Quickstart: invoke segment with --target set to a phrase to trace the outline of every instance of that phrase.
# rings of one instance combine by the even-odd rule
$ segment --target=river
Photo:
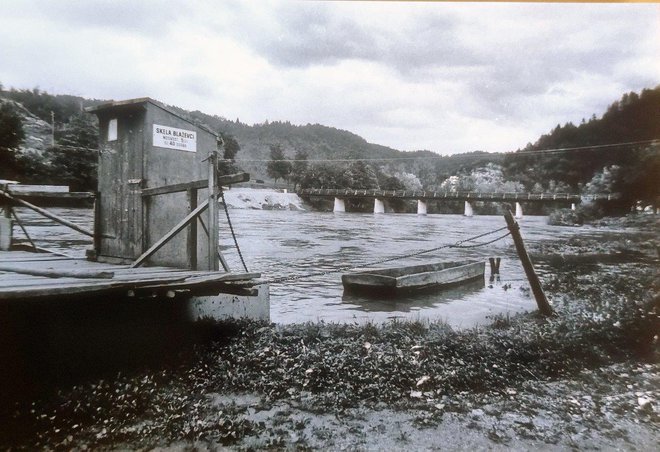
[[[464,249],[451,248],[394,261],[380,266],[390,266],[446,260],[502,258],[500,281],[490,282],[488,265],[484,282],[444,292],[384,301],[344,295],[339,267],[353,266],[357,267],[379,260],[455,243],[466,238],[502,227],[505,223],[502,216],[484,216],[392,214],[336,213],[309,211],[230,209],[231,217],[243,255],[250,271],[261,272],[266,279],[294,276],[302,278],[271,285],[271,320],[277,323],[291,323],[311,321],[342,322],[380,322],[396,319],[430,320],[441,319],[458,328],[488,323],[491,317],[498,314],[511,314],[536,309],[510,237],[483,247]],[[91,244],[89,238],[23,209],[16,210],[36,244],[82,258]],[[545,217],[530,217],[521,220],[521,230],[526,243],[563,238],[577,234],[598,234],[597,229],[548,226]],[[231,267],[238,271],[241,267],[225,218],[221,212],[221,248]],[[90,229],[92,225],[92,212],[88,209],[55,208],[53,212]],[[485,241],[502,234],[501,232],[476,241]],[[15,226],[15,235],[20,239],[23,233]],[[549,270],[540,266],[539,272],[542,276]],[[328,274],[306,277],[310,274],[324,272]]]

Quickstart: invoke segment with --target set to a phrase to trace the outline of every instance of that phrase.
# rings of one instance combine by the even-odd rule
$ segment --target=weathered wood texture
[[[485,262],[469,261],[461,262],[442,262],[429,264],[360,271],[342,275],[342,283],[346,289],[354,291],[372,291],[379,294],[386,293],[393,295],[410,292],[425,290],[431,288],[440,288],[474,280],[478,278],[483,278]]]
[[[208,179],[204,179],[191,182],[176,184],[160,187],[142,189],[142,196],[145,197],[187,191],[193,189],[197,190],[208,187],[209,183]],[[250,177],[248,173],[239,173],[235,174],[222,176],[216,178],[216,185],[220,186],[224,185],[228,185],[245,182],[249,181]]]
[[[237,287],[249,287],[255,284],[255,279],[261,276],[257,273],[227,273],[183,270],[170,267],[155,267],[131,268],[127,265],[117,265],[27,252],[12,251],[0,253],[0,302],[15,300],[47,300],[64,296],[89,295],[91,303],[94,296],[106,294],[140,295],[149,296],[167,291],[184,291],[188,295],[218,293],[233,293]],[[101,277],[93,278],[94,273]],[[112,277],[108,278],[110,272]]]
[[[133,261],[153,245],[190,212],[186,191],[171,191],[171,187],[198,181],[207,176],[207,164],[204,160],[208,157],[208,152],[217,150],[217,136],[208,130],[185,119],[149,98],[95,107],[92,111],[99,117],[100,131],[99,189],[100,195],[100,231],[107,237],[102,240],[98,252],[100,259]],[[187,249],[189,238],[186,234],[178,234],[148,259],[148,264],[182,267],[190,267],[191,259]],[[196,132],[196,152],[192,152],[155,146],[153,140],[154,124]],[[207,238],[202,230],[197,230],[196,268],[208,268]],[[116,119],[117,129],[117,140],[108,140],[109,123]],[[208,198],[208,189],[199,185],[197,204]]]

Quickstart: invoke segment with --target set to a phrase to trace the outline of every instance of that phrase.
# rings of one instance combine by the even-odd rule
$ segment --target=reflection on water
[[[431,308],[440,304],[463,298],[471,294],[474,294],[485,288],[484,279],[474,281],[470,281],[460,285],[448,288],[428,290],[396,297],[391,297],[387,299],[378,299],[373,297],[360,295],[344,290],[342,301],[348,305],[352,305],[355,309],[367,312],[404,312],[406,313]]]
[[[458,215],[370,214],[352,213],[339,214],[303,211],[284,211],[235,209],[230,211],[241,249],[250,270],[260,272],[267,279],[323,272],[328,274],[271,285],[271,317],[274,322],[287,323],[322,320],[336,322],[384,321],[395,318],[426,319],[443,319],[456,327],[487,323],[491,315],[536,309],[510,238],[482,247],[466,249],[450,248],[388,263],[393,266],[418,264],[434,261],[472,259],[487,261],[489,257],[502,257],[500,282],[482,284],[481,288],[462,288],[388,302],[344,297],[340,273],[334,272],[337,268],[347,266],[360,267],[372,261],[454,243],[465,238],[505,226],[503,216],[483,216],[465,217]],[[87,237],[19,208],[19,216],[26,221],[28,231],[38,245],[82,257],[91,242]],[[602,234],[597,229],[548,226],[545,217],[526,217],[521,222],[521,230],[526,243],[567,237],[574,234],[595,235]],[[242,268],[225,220],[221,215],[221,247],[231,267],[237,269]],[[88,209],[53,209],[54,213],[88,228],[92,229],[92,212]],[[541,276],[551,268],[538,268]],[[487,265],[485,279],[490,275]]]

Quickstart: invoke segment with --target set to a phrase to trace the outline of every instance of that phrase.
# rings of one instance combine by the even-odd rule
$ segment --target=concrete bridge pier
[[[374,198],[374,211],[373,209],[374,214],[385,213],[384,203],[382,199]]]
[[[473,208],[470,202],[469,201],[465,201],[464,216],[471,217],[474,215]]]
[[[345,212],[345,201],[342,199],[338,198],[334,198],[334,203],[333,212]]]
[[[417,214],[420,215],[427,215],[427,202],[423,200],[418,200],[417,203]]]
[[[521,204],[518,202],[516,202],[515,207],[516,211],[515,216],[516,219],[522,219],[523,217],[523,210]]]

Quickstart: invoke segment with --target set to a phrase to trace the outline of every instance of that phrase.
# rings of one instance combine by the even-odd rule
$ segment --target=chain
[[[240,248],[234,231],[225,199],[224,195],[224,191],[220,188],[220,194],[222,201],[227,220],[232,236],[235,246],[244,269],[246,273],[249,272],[245,262]]]
[[[471,241],[507,229],[507,226],[458,241],[453,244],[449,244],[429,249],[421,250],[406,254],[378,260],[361,265],[361,267],[368,267],[384,263],[421,255],[448,248],[471,248],[488,245],[504,238],[511,233],[508,233],[488,242],[462,246],[463,243]],[[320,272],[309,273],[301,275],[296,275],[288,276],[266,280],[265,283],[274,284],[322,276],[346,271],[356,267],[353,265],[343,266]]]
[[[495,242],[505,238],[511,234],[512,233],[508,232],[507,233],[490,241],[469,245],[453,245],[449,247],[454,248],[459,248],[461,249],[474,248],[491,244]]]

